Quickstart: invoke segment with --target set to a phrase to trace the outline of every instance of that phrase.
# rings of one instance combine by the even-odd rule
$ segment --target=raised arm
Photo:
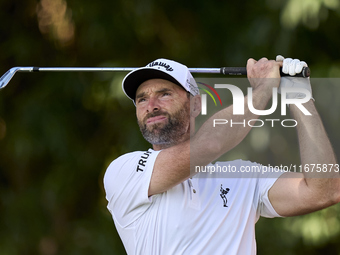
[[[291,216],[300,215],[319,210],[334,204],[340,202],[340,184],[339,167],[330,142],[323,125],[320,117],[315,107],[313,99],[303,105],[312,115],[305,115],[294,105],[289,106],[292,117],[298,122],[297,130],[301,161],[301,169],[304,173],[285,173],[278,179],[269,192],[269,198],[275,210],[282,216]],[[292,87],[309,88],[311,92],[310,81],[299,78],[292,83]],[[296,64],[300,61],[294,60]],[[290,71],[294,73],[293,67]]]
[[[235,122],[247,121],[258,117],[249,111],[247,104],[245,104],[245,114],[241,116],[237,115],[233,115],[233,107],[232,105],[218,112],[208,119],[191,139],[161,151],[156,160],[149,188],[149,195],[160,193],[165,191],[189,178],[195,166],[205,166],[234,147],[241,142],[251,129],[249,126],[243,127],[235,126],[233,127],[222,125],[213,126],[213,119],[231,119]],[[263,58],[257,62],[253,59],[248,59],[247,67],[248,77],[253,88],[253,104],[256,109],[260,110],[265,108],[272,95],[272,88],[279,86],[280,80],[279,67],[283,64]],[[193,98],[191,106],[192,114],[195,118],[199,114],[200,106],[200,98]]]

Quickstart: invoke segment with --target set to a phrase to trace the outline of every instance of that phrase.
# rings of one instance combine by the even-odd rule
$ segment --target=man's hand
[[[250,58],[247,63],[247,72],[249,81],[252,87],[255,89],[259,87],[265,87],[270,88],[279,87],[280,81],[280,74],[279,69],[282,65],[282,62],[278,62],[273,60],[269,60],[266,58],[262,58],[258,61],[254,60],[255,59]]]
[[[301,72],[303,68],[303,67],[307,67],[307,63],[298,59],[286,58],[280,55],[279,54],[276,58],[276,62],[280,62],[283,64],[282,68],[282,72],[289,75],[293,76]],[[278,93],[281,93],[281,89],[284,88],[300,88],[307,89],[311,94],[312,96],[312,90],[310,80],[310,78],[296,77],[292,77],[286,76],[281,78],[281,81]],[[288,99],[300,99],[306,97],[305,93],[288,93],[287,96]]]
[[[299,59],[285,58],[281,55],[277,55],[276,57],[276,61],[279,62],[283,62],[282,71],[283,73],[288,74],[291,76],[293,76],[301,72],[303,68],[308,66],[306,62],[304,61],[300,61]]]

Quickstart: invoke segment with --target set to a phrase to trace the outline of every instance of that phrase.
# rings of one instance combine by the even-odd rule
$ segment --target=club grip
[[[293,76],[296,77],[306,77],[304,78],[310,77],[310,68],[308,67],[303,67],[302,71],[300,71],[302,72],[295,75]],[[288,74],[286,74],[282,72],[282,68],[280,68],[280,73],[281,77],[286,76],[291,76]]]
[[[224,75],[247,75],[247,71],[245,67],[223,67],[220,69],[220,73]],[[309,67],[303,67],[302,72],[298,74],[297,74],[293,77],[310,77],[310,71]],[[289,74],[285,74],[282,72],[282,68],[280,68],[280,75],[283,76],[290,76]]]
[[[245,67],[221,67],[220,72],[221,74],[226,75],[247,75],[247,71]]]

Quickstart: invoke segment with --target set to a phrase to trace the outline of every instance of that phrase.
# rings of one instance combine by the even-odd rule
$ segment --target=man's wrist
[[[259,100],[266,100],[267,103],[272,97],[276,88],[276,92],[277,94],[278,86],[273,85],[273,83],[268,83],[270,84],[264,84],[259,86],[255,88],[253,88],[253,98],[256,97],[261,99]],[[254,99],[253,100],[254,102]]]

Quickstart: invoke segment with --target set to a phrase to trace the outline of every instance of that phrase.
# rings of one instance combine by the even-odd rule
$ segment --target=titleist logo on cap
[[[189,92],[194,95],[198,95],[199,94],[199,90],[197,86],[198,85],[195,85],[191,83],[190,82],[188,78],[186,81],[189,85],[190,90]]]
[[[152,62],[148,65],[149,67],[158,66],[164,67],[167,71],[173,71],[173,68],[168,64],[167,63],[154,61],[155,62]]]

